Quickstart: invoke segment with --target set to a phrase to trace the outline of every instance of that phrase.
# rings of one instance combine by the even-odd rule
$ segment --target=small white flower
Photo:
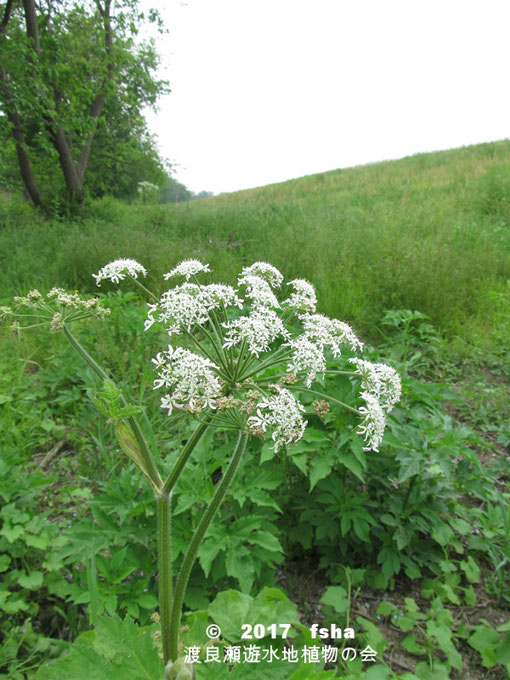
[[[303,279],[295,279],[286,285],[293,285],[294,291],[283,303],[283,306],[296,310],[299,314],[315,312],[317,303],[316,293],[313,285]]]
[[[228,349],[239,344],[243,340],[247,341],[248,348],[251,353],[257,356],[262,352],[268,351],[272,342],[279,336],[288,338],[289,334],[284,327],[282,322],[274,310],[262,307],[251,312],[248,316],[244,316],[227,323],[222,324],[228,331],[225,336],[225,342],[223,346]]]
[[[378,448],[383,438],[386,423],[385,414],[379,402],[375,396],[367,392],[362,392],[359,396],[366,401],[367,406],[361,406],[358,410],[365,417],[361,424],[357,428],[356,432],[364,436],[364,439],[367,444],[363,449],[365,451],[371,451],[378,452]]]
[[[170,415],[174,408],[180,409],[185,408],[196,415],[206,408],[215,408],[217,398],[221,396],[222,388],[216,373],[219,369],[215,364],[208,359],[195,354],[181,347],[175,349],[169,346],[167,351],[159,353],[156,358],[152,360],[158,373],[154,383],[154,390],[162,387],[171,388],[171,393],[164,395],[161,400],[161,407],[167,409]]]
[[[252,301],[253,306],[257,308],[264,307],[280,308],[280,305],[276,297],[272,291],[269,283],[259,276],[248,274],[239,277],[238,284],[246,286],[246,297]]]
[[[241,309],[243,305],[243,301],[238,297],[235,289],[231,286],[220,284],[209,284],[201,288],[203,299],[210,310],[222,307],[236,306]]]
[[[105,279],[110,279],[112,282],[117,283],[128,275],[136,279],[140,272],[145,277],[147,273],[145,268],[138,262],[132,259],[118,259],[104,266],[98,273],[91,275],[96,279],[96,283],[99,287],[101,281]]]
[[[361,388],[365,391],[369,392],[375,396],[386,411],[390,412],[401,397],[401,382],[400,377],[396,371],[388,365],[381,363],[374,363],[356,358],[353,358],[349,361],[356,366],[356,372],[362,377]]]
[[[208,264],[204,264],[199,261],[194,259],[190,259],[181,262],[172,270],[164,275],[164,279],[167,280],[172,277],[180,275],[185,277],[187,282],[193,276],[201,272],[209,272],[211,271]]]
[[[349,345],[353,351],[362,350],[363,344],[357,337],[351,327],[347,324],[336,319],[332,319],[320,314],[306,314],[301,317],[306,337],[311,341],[317,343],[323,347],[329,347],[335,357],[341,356],[341,344]]]
[[[275,288],[279,287],[283,281],[283,275],[271,264],[263,262],[257,262],[243,269],[240,276],[241,279],[247,276],[256,276],[265,280],[271,287]]]
[[[194,325],[203,325],[209,320],[208,309],[201,294],[201,288],[198,284],[185,283],[180,286],[165,292],[157,305],[149,305],[148,319],[145,325],[146,331],[156,320],[167,325],[169,335],[180,334],[184,330],[190,331]],[[159,309],[159,317],[155,319],[153,315]]]
[[[324,355],[323,349],[319,346],[313,343],[304,336],[301,336],[293,340],[288,343],[294,350],[291,360],[287,367],[288,371],[294,373],[305,373],[307,387],[310,387],[318,372],[324,374],[326,367],[326,361]]]
[[[247,423],[250,428],[255,430],[260,429],[265,432],[268,428],[273,430],[272,436],[275,454],[281,445],[291,445],[299,441],[303,435],[307,423],[303,418],[304,406],[298,402],[290,392],[278,385],[273,385],[277,391],[276,395],[262,399],[257,405],[256,415],[249,418]]]
[[[235,290],[231,287],[226,285],[214,284],[204,286],[186,282],[181,285],[163,293],[158,304],[149,304],[148,317],[144,324],[145,331],[158,321],[166,325],[168,329],[169,335],[179,334],[184,330],[191,331],[192,326],[205,324],[210,320],[209,311],[223,307],[234,306],[242,308],[242,301],[238,297]]]

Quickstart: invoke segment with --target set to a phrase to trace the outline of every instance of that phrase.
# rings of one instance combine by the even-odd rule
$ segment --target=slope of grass
[[[278,184],[174,206],[127,206],[108,199],[89,206],[82,217],[72,221],[46,220],[26,207],[6,202],[0,204],[1,233],[0,296],[5,297],[28,287],[62,285],[93,290],[90,274],[112,258],[136,257],[152,272],[154,285],[161,287],[159,275],[183,258],[196,257],[208,260],[218,275],[231,281],[242,264],[261,259],[270,261],[287,276],[307,278],[317,286],[323,312],[348,320],[367,332],[372,330],[386,308],[412,308],[428,314],[443,333],[473,340],[478,336],[488,339],[492,327],[504,319],[510,305],[507,282],[510,277],[510,141],[502,141],[314,175]]]

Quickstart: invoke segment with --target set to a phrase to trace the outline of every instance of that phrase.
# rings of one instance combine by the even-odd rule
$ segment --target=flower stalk
[[[246,447],[247,435],[240,432],[233,454],[226,471],[199,523],[192,538],[182,564],[176,584],[170,622],[170,660],[175,661],[178,656],[179,632],[183,601],[189,577],[199,549],[206,532],[218,510],[230,486],[239,466]]]

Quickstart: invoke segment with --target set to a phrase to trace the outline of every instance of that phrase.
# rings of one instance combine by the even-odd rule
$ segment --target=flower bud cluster
[[[91,316],[103,319],[110,313],[109,309],[102,306],[102,302],[97,297],[83,298],[75,292],[69,293],[62,288],[55,287],[44,296],[36,289],[29,291],[26,296],[14,296],[14,309],[7,307],[0,309],[2,318],[19,315],[28,318],[32,317],[38,321],[38,326],[48,322],[51,330],[55,331],[62,330],[63,324],[77,319],[81,319]],[[16,327],[22,328],[17,322]]]

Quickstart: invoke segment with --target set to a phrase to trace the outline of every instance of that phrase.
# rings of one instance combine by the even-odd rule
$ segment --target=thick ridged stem
[[[248,435],[240,433],[232,457],[223,477],[209,505],[201,519],[189,545],[188,550],[184,558],[175,588],[171,617],[171,632],[170,657],[173,662],[178,656],[179,630],[184,596],[190,573],[199,549],[207,530],[219,508],[237,471],[245,449]]]
[[[137,441],[145,466],[148,477],[157,493],[161,490],[163,483],[156,466],[154,459],[138,422],[135,417],[132,416],[127,419],[132,429]],[[105,371],[91,356],[79,342],[71,332],[66,324],[63,324],[63,331],[66,338],[78,353],[101,379],[113,382],[109,375]],[[127,402],[121,394],[122,404],[127,405]]]
[[[162,639],[162,645],[165,664],[170,660],[171,614],[173,597],[172,578],[171,549],[171,493],[165,494],[163,493],[156,497],[157,503],[158,545],[159,599],[159,609]]]

